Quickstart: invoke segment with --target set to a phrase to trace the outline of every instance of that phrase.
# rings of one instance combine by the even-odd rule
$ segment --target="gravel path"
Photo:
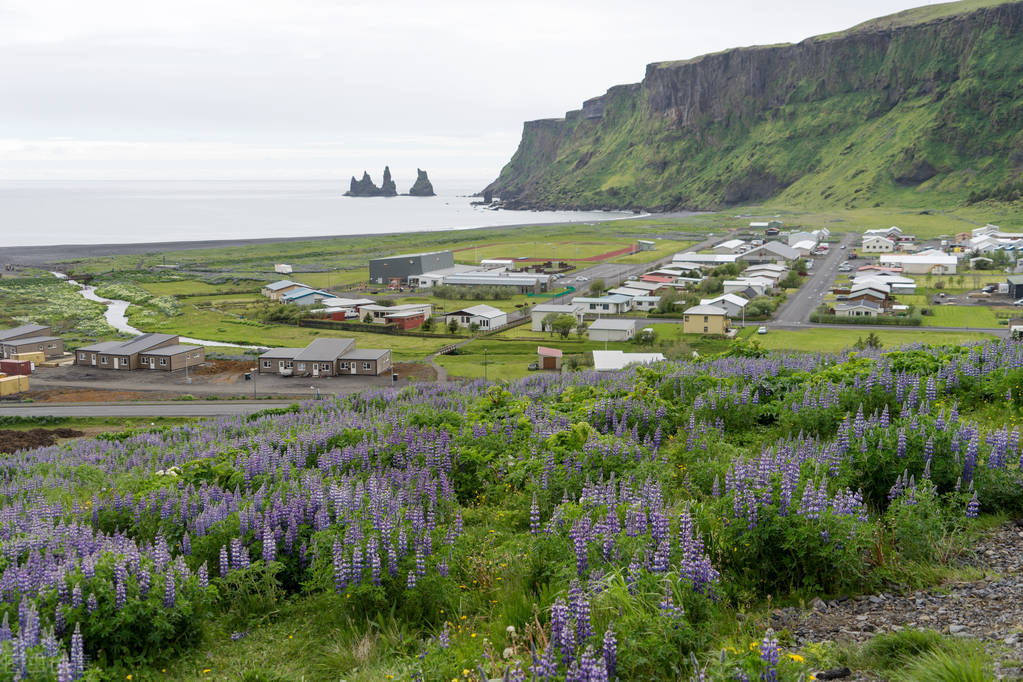
[[[834,641],[864,642],[877,634],[908,628],[932,629],[954,637],[974,638],[983,641],[1000,666],[996,672],[1001,679],[1019,679],[1023,674],[1020,664],[1023,659],[1023,520],[996,528],[981,540],[967,563],[983,570],[985,576],[981,580],[949,583],[937,589],[898,594],[881,593],[829,601],[815,599],[806,612],[797,608],[778,609],[772,615],[774,628],[788,627],[797,645],[813,642]],[[870,679],[860,676],[851,679]]]

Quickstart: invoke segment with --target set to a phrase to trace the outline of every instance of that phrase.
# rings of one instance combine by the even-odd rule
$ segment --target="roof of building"
[[[292,300],[305,297],[311,295],[319,295],[325,298],[333,298],[332,294],[328,292],[320,290],[312,289],[305,287],[303,287],[283,294],[281,299]]]
[[[684,311],[685,314],[706,315],[716,315],[723,316],[727,315],[727,310],[723,308],[711,305],[706,305],[703,304],[694,306]]]
[[[426,303],[419,304],[404,304],[392,306],[384,306],[377,304],[369,304],[360,306],[361,310],[384,312],[400,312],[420,310],[431,308],[432,304]]]
[[[893,240],[887,237],[882,234],[864,234],[861,242],[866,243],[869,241],[879,241],[886,242],[890,244],[894,244]]]
[[[573,304],[540,304],[533,307],[531,313],[559,313],[572,314],[579,310],[582,306]]]
[[[115,341],[107,341],[105,342],[100,342],[86,346],[79,347],[76,351],[83,351],[101,353],[107,353],[121,346],[123,342]]]
[[[292,286],[296,286],[305,287],[305,285],[289,280],[282,280],[264,285],[264,288],[273,291],[277,291]]]
[[[422,316],[425,316],[425,311],[421,310],[412,310],[388,313],[384,315],[385,319],[403,319]]]
[[[315,361],[334,360],[349,352],[354,348],[355,342],[353,338],[320,338],[314,340],[299,353],[295,357],[296,360],[303,361]]]
[[[705,264],[683,261],[673,261],[671,269],[665,268],[655,271],[655,273],[664,272],[684,271],[701,270],[707,265]]]
[[[560,349],[556,349],[542,346],[538,346],[537,351],[538,355],[542,356],[551,357],[562,357],[563,353]]]
[[[634,331],[636,326],[636,320],[626,319],[613,319],[603,318],[595,321],[589,327],[590,330],[619,330],[623,331],[630,330]]]
[[[0,339],[0,343],[11,345],[17,345],[37,343],[42,343],[60,340],[60,337],[50,336],[38,336],[36,337],[31,337],[10,339],[4,340]]]
[[[881,311],[881,304],[871,301],[855,301],[857,302],[845,303],[838,303],[835,307],[836,310],[847,310],[857,308],[868,308],[877,311]]]
[[[175,334],[149,333],[137,337],[122,344],[115,352],[129,355],[146,351],[153,348],[158,345],[177,340],[179,336]]]
[[[746,242],[740,239],[732,239],[716,244],[713,248],[724,248],[733,250],[743,246]]]
[[[608,293],[612,295],[620,295],[631,298],[648,295],[649,291],[642,289],[627,287],[620,287],[608,290]]]
[[[681,253],[675,254],[673,258],[673,266],[678,267],[677,263],[726,263],[735,262],[738,257],[738,254],[709,254],[690,252]]]
[[[813,250],[817,243],[816,241],[810,240],[801,240],[792,245],[791,245],[793,249],[810,251]]]
[[[645,274],[641,276],[641,281],[646,281],[661,284],[668,284],[674,282],[675,277],[664,275],[659,275]]]
[[[753,248],[740,256],[740,258],[744,258],[757,255],[759,253],[765,254],[769,253],[780,258],[787,260],[792,260],[798,257],[799,253],[794,249],[786,244],[776,241],[769,241],[762,245]]]
[[[162,347],[143,352],[142,354],[148,355],[167,356],[172,356],[189,352],[200,350],[200,346],[181,344],[163,347]]]
[[[661,300],[661,296],[644,295],[646,296],[637,296],[633,298],[633,302],[658,302]]]
[[[483,272],[480,266],[457,263],[450,267],[433,270],[417,275],[412,276],[422,279],[442,279],[447,276]]]
[[[701,299],[700,304],[702,306],[714,306],[714,304],[724,301],[740,307],[745,307],[750,301],[746,298],[733,293],[728,293],[709,299]]]
[[[305,349],[299,348],[291,348],[281,347],[279,348],[273,348],[261,354],[258,358],[265,359],[292,359]]]
[[[616,294],[599,297],[576,297],[572,299],[574,303],[612,303],[617,304],[629,302],[630,297]]]
[[[745,273],[756,271],[771,271],[780,273],[784,273],[787,269],[785,266],[769,263],[765,263],[761,264],[756,264],[750,266],[743,271]]]
[[[378,349],[364,348],[362,349],[353,349],[341,356],[340,360],[378,360],[391,352],[386,349]]]
[[[0,330],[0,341],[27,334],[39,333],[50,328],[48,326],[33,324],[26,324],[20,326],[4,330]]]
[[[321,301],[325,306],[334,307],[355,307],[373,304],[376,302],[372,299],[364,298],[352,298],[333,297],[329,298],[326,298]]]
[[[937,252],[930,252],[913,255],[899,254],[882,254],[880,257],[882,263],[888,262],[893,263],[928,264],[954,264],[958,260],[956,256]]]
[[[1023,285],[1023,275],[1010,275],[1006,277],[1008,284],[1019,285]]]
[[[539,282],[548,282],[550,277],[546,275],[537,275],[513,274],[492,271],[493,274],[476,273],[445,276],[443,280],[445,284],[458,285],[509,286],[534,286]]]
[[[385,260],[397,258],[412,258],[433,255],[447,253],[451,250],[438,250],[436,251],[415,253],[399,254],[372,259],[370,260]]]
[[[467,315],[475,317],[481,317],[491,319],[506,315],[505,312],[494,307],[484,304],[480,304],[447,313],[445,316],[460,315]]]
[[[595,371],[611,371],[620,370],[634,364],[647,364],[666,360],[662,353],[628,353],[618,350],[592,350]]]

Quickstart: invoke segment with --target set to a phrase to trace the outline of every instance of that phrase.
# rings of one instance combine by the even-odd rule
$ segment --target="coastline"
[[[0,264],[37,267],[47,265],[58,265],[62,262],[113,255],[130,255],[156,252],[193,250],[275,243],[321,241],[344,239],[433,233],[451,231],[477,231],[500,230],[528,227],[544,224],[557,225],[611,222],[663,215],[661,214],[641,213],[633,215],[616,216],[550,223],[525,223],[430,230],[400,231],[381,233],[370,233],[238,239],[99,244],[47,244],[41,245],[0,247]],[[663,217],[683,217],[677,211]],[[698,212],[685,213],[695,216]]]

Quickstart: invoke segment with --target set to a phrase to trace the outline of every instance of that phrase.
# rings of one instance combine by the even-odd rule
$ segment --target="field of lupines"
[[[646,367],[615,374],[538,375],[510,385],[422,384],[179,427],[126,432],[2,457],[0,675],[7,679],[167,679],[172,675],[214,679],[359,679],[481,680],[798,679],[808,662],[785,638],[736,615],[779,601],[861,591],[913,579],[913,567],[938,563],[978,515],[1021,512],[1021,434],[1014,424],[1023,401],[1023,344],[1001,342],[967,348],[921,348],[839,355],[767,354],[747,346],[712,360]],[[318,617],[366,634],[398,628],[390,652],[346,669],[308,658],[228,671],[189,665],[204,647],[237,645],[278,617],[280,605],[314,599]],[[722,647],[742,639],[749,647]]]

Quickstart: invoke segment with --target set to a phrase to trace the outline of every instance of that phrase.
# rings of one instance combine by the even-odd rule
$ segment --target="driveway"
[[[830,289],[836,278],[841,263],[848,259],[849,251],[836,245],[825,258],[815,260],[812,274],[798,291],[794,292],[776,312],[771,321],[773,326],[800,326],[806,324],[810,315],[821,302],[824,296]],[[860,235],[850,232],[843,236],[840,245],[851,246]]]

